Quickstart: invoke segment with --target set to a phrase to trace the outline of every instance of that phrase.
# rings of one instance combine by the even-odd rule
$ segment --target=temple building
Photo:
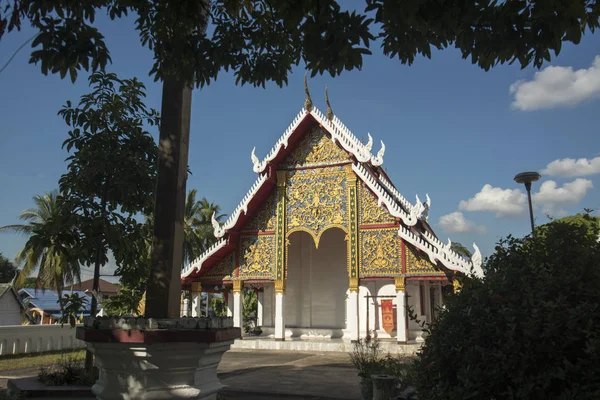
[[[262,161],[252,151],[251,158],[257,179],[224,224],[213,221],[217,242],[203,254],[184,268],[181,275],[184,290],[192,291],[192,316],[200,315],[201,292],[220,291],[227,297],[228,314],[233,316],[235,326],[242,326],[242,288],[258,290],[258,324],[262,329],[262,335],[282,341],[288,338],[337,338],[356,340],[368,334],[404,343],[421,339],[421,326],[407,317],[407,306],[424,321],[430,321],[443,303],[447,290],[452,291],[455,273],[483,276],[480,253],[476,245],[472,260],[464,259],[439,240],[427,221],[431,200],[410,202],[398,191],[382,168],[385,147],[383,143],[375,155],[372,151],[372,137],[364,144],[334,115],[327,99],[327,111],[324,115],[314,107],[307,90],[306,104]]]

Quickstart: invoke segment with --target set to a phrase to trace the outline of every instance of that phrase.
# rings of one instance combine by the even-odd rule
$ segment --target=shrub
[[[92,385],[96,379],[90,379],[86,373],[82,360],[72,357],[65,357],[55,365],[48,367],[41,367],[38,376],[41,383],[48,386],[81,385]]]
[[[561,222],[553,222],[538,230],[537,238],[516,239],[509,237],[499,243],[494,254],[486,261],[487,273],[485,280],[463,279],[461,292],[448,297],[439,317],[429,328],[429,334],[416,361],[417,376],[416,383],[420,399],[431,400],[497,399],[600,399],[600,245],[598,241],[598,227],[592,228]]]
[[[353,350],[350,354],[350,358],[352,363],[358,371],[358,376],[361,377],[361,390],[366,398],[370,397],[372,393],[372,385],[371,376],[381,374],[394,376],[397,380],[397,390],[401,391],[406,389],[413,384],[414,378],[414,369],[413,362],[405,357],[398,356],[394,357],[389,353],[382,357],[382,353],[380,347],[380,343],[378,339],[361,340],[354,343]]]

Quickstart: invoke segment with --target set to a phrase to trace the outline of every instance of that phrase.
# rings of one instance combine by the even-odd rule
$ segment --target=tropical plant
[[[18,286],[23,284],[31,273],[37,268],[36,288],[56,290],[62,297],[62,289],[66,283],[80,282],[80,265],[77,254],[78,236],[70,210],[62,197],[55,192],[33,196],[36,207],[27,209],[20,213],[19,218],[28,224],[16,224],[0,227],[0,231],[15,232],[29,237],[23,248],[18,253],[15,259],[16,264],[22,268],[14,284]]]
[[[117,295],[115,295],[106,300],[104,300],[102,304],[105,316],[137,316],[138,314],[139,305],[143,295],[143,290],[138,290],[127,287],[122,287]]]
[[[61,309],[61,316],[58,320],[62,327],[65,323],[69,323],[71,327],[75,327],[76,323],[80,320],[80,316],[81,316],[86,307],[89,302],[87,296],[81,296],[77,293],[73,293],[69,294],[64,294],[63,297],[59,298],[59,301]]]
[[[145,128],[146,124],[152,126],[158,123],[158,112],[144,106],[145,86],[136,79],[120,79],[114,74],[101,71],[92,74],[88,80],[93,92],[82,96],[76,107],[69,100],[58,113],[70,128],[63,146],[69,153],[67,171],[60,179],[60,189],[66,194],[82,238],[78,251],[81,262],[94,266],[94,282],[99,275],[100,267],[106,263],[108,251],[112,251],[118,268],[139,262],[141,255],[140,237],[142,233],[142,225],[135,218],[139,212],[150,212],[153,204],[152,195],[155,186],[157,149],[153,138]],[[95,297],[92,301],[92,315],[97,311]]]
[[[227,316],[227,307],[225,303],[224,298],[220,296],[213,296],[210,300],[210,306],[211,308],[214,312],[216,317],[223,317]]]
[[[258,305],[258,298],[257,293],[254,289],[250,288],[244,288],[243,291],[242,305],[243,327],[245,332],[248,333],[254,329],[257,325]]]
[[[18,271],[17,267],[0,252],[0,283],[6,283],[11,282],[15,278]]]
[[[597,239],[600,229],[597,224],[580,224],[556,221],[545,225],[535,236],[521,239],[509,237],[500,241],[495,252],[486,262],[487,273],[484,280],[463,278],[460,293],[446,297],[445,308],[441,310],[435,324],[427,327],[429,333],[417,359],[417,390],[420,398],[456,400],[468,398],[497,399],[587,399],[600,398],[600,370],[596,367],[600,356],[600,270],[600,244]]]

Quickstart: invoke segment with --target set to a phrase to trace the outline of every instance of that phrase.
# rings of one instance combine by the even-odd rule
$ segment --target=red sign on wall
[[[393,299],[381,299],[382,321],[382,326],[385,331],[389,334],[394,330],[394,320],[393,303]]]

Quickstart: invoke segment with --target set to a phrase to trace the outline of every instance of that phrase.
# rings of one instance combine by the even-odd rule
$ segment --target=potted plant
[[[361,394],[364,400],[371,400],[373,393],[373,384],[371,378],[372,375],[377,374],[381,372],[380,353],[381,353],[379,340],[377,339],[368,338],[364,340],[360,339],[354,343],[353,350],[350,356],[352,363],[358,371],[358,375],[361,379],[360,385],[361,389]]]

